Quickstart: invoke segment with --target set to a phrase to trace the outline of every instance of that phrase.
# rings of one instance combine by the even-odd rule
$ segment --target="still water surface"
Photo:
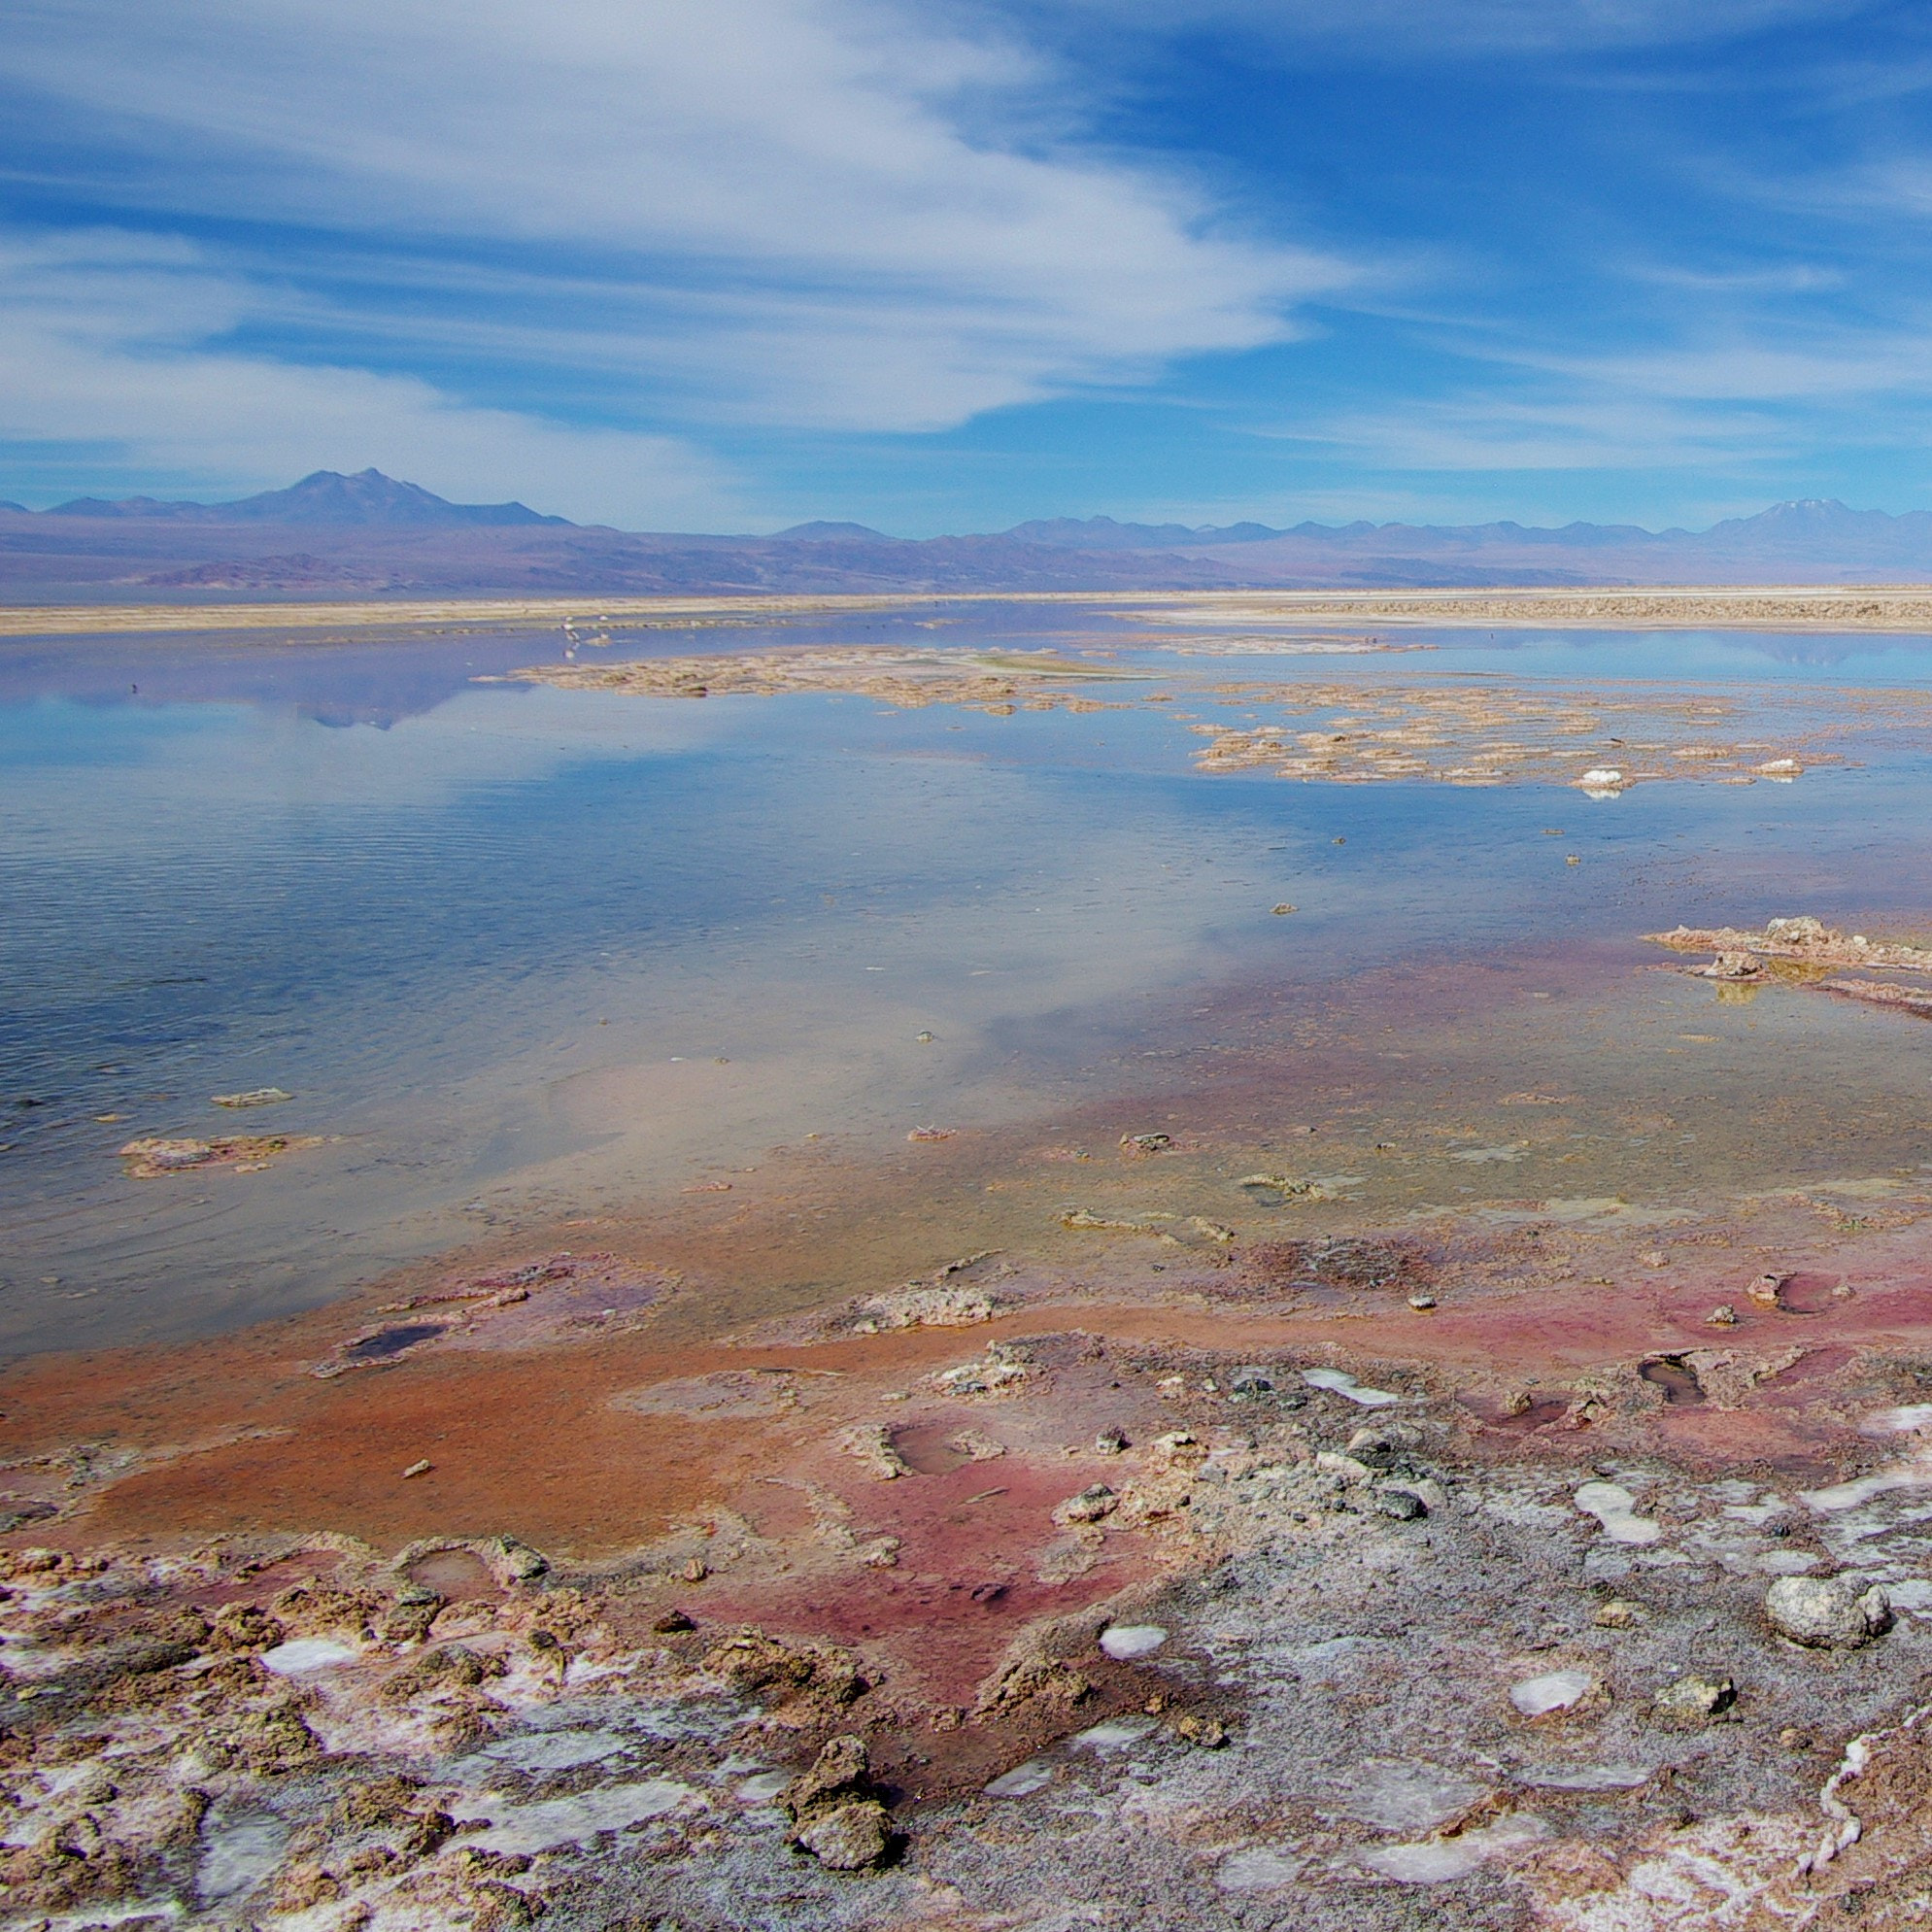
[[[1581,1053],[1617,1108],[1675,1107],[1671,1133],[1624,1134],[1588,1181],[1473,1160],[1433,1188],[1449,1199],[1739,1181],[1748,1159],[1773,1179],[1851,1160],[1898,1172],[1930,1159],[1920,1026],[1811,999],[1728,1009],[1634,943],[1644,931],[1813,911],[1867,932],[1921,931],[1932,914],[1932,769],[1911,715],[1793,784],[1654,784],[1598,802],[1556,786],[1338,785],[1197,771],[1186,717],[1212,719],[1229,682],[1493,680],[1499,689],[1665,684],[1702,693],[1773,693],[1831,717],[1842,692],[1932,691],[1932,639],[1689,633],[1406,633],[1433,650],[1359,657],[1271,656],[1251,627],[1236,648],[1116,611],[980,605],[699,631],[618,632],[605,657],[859,643],[1052,649],[1147,676],[1094,691],[1120,708],[994,715],[947,704],[899,711],[849,693],[680,701],[475,680],[561,655],[557,632],[329,642],[181,637],[0,646],[0,1347],[17,1350],[170,1338],[309,1305],[511,1218],[652,1196],[669,1198],[815,1134],[856,1161],[902,1147],[911,1129],[1045,1122],[1114,1085],[1124,1094],[1265,1052],[1280,1069],[1311,1014],[1332,1043],[1373,1009],[1382,1074],[1347,1073],[1356,1110],[1463,1106],[1481,1149],[1476,1089],[1576,1077]],[[263,1172],[127,1177],[115,1152],[130,1136],[240,1131],[322,1136]],[[1458,1015],[1441,975],[1535,961],[1543,1000],[1565,993],[1567,957],[1598,990],[1587,1027],[1507,1001]],[[210,1095],[275,1085],[296,1096],[274,1109],[223,1114]],[[1307,1111],[1333,1066],[1314,1057],[1292,1105]],[[1781,1143],[1747,1132],[1750,1109],[1777,1106]],[[1403,973],[1435,973],[1407,1014]]]

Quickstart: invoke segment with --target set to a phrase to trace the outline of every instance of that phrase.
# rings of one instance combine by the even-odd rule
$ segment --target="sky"
[[[1694,526],[1797,496],[1897,511],[1932,507],[1932,7],[1840,0],[12,0],[0,48],[0,495],[40,507],[78,493],[229,496],[370,464],[460,500],[503,500],[630,528],[763,530],[825,516],[916,536],[1069,514],[1151,521],[1600,521]]]

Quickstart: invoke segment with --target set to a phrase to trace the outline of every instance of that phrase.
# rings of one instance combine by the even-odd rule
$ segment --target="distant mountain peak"
[[[319,469],[287,488],[232,501],[211,504],[138,496],[115,501],[85,497],[55,506],[49,514],[127,520],[163,519],[178,521],[355,526],[414,525],[565,525],[567,519],[543,516],[521,503],[458,504],[371,467],[353,475]]]
[[[542,516],[521,503],[457,504],[417,485],[390,478],[373,466],[352,475],[326,470],[313,472],[288,488],[212,507],[225,519],[340,525],[560,525],[568,520]]]
[[[826,541],[858,540],[888,542],[898,541],[874,528],[853,522],[816,520],[800,524],[776,532],[772,541]]]

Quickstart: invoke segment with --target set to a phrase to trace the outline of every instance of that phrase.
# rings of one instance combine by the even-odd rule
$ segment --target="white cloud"
[[[1932,342],[1922,315],[1906,314],[1895,321],[1829,330],[1779,329],[1766,322],[1705,330],[1705,339],[1608,355],[1526,351],[1499,358],[1517,368],[1547,374],[1606,392],[1646,396],[1659,404],[1826,405],[1881,399],[1922,400],[1932,390]]]
[[[1927,397],[1932,397],[1932,337],[1915,317],[1859,330],[1741,328],[1698,340],[1596,356],[1532,348],[1463,350],[1476,371],[1449,396],[1346,410],[1262,432],[1340,452],[1369,468],[1395,473],[1631,472],[1705,470],[1745,475],[1843,459],[1853,451],[1917,451],[1925,445]]]
[[[1848,279],[1844,270],[1799,263],[1732,270],[1638,261],[1629,265],[1625,271],[1634,283],[1707,297],[1803,296],[1836,292],[1845,287]]]
[[[1334,257],[1223,232],[1201,186],[1085,145],[1054,94],[1077,90],[1013,39],[934,30],[908,0],[38,0],[11,17],[9,62],[17,83],[131,141],[138,158],[115,184],[165,210],[305,224],[329,236],[424,254],[490,251],[536,269],[590,276],[602,288],[584,313],[532,326],[560,363],[594,360],[632,411],[669,384],[689,410],[769,424],[877,430],[929,429],[1079,385],[1141,379],[1175,357],[1284,340],[1296,300],[1344,286],[1351,270]]]
[[[1195,31],[1207,24],[1238,27],[1260,38],[1305,49],[1339,48],[1391,65],[1456,52],[1557,54],[1710,43],[1813,20],[1830,20],[1864,11],[1868,0],[1065,0],[1076,12],[1104,9],[1112,21],[1124,17],[1159,27]]]
[[[84,450],[94,474],[177,477],[180,488],[239,491],[280,485],[312,468],[375,465],[462,501],[525,497],[544,511],[661,526],[742,520],[719,465],[670,437],[558,425],[517,413],[468,406],[421,380],[348,367],[300,366],[209,345],[247,314],[254,291],[215,271],[186,244],[97,231],[34,242],[0,238],[0,439],[56,468],[62,452]]]
[[[1523,400],[1476,392],[1445,400],[1407,404],[1398,411],[1371,410],[1341,414],[1292,432],[1292,439],[1341,449],[1366,468],[1417,473],[1653,470],[1660,464],[1738,463],[1788,454],[1789,431],[1761,419],[1750,424],[1736,413],[1670,406],[1643,394]]]

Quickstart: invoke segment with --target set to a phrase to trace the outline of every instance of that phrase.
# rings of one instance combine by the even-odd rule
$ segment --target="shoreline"
[[[0,1371],[0,1454],[11,1498],[0,1542],[0,1779],[23,1823],[0,1857],[22,1908],[364,1932],[690,1923],[717,1932],[1003,1932],[1045,1898],[1088,1897],[1120,1915],[1240,1932],[1278,1909],[1310,1932],[1413,1921],[1592,1931],[1637,1922],[1661,1870],[1799,1921],[1854,1892],[1881,1927],[1926,1859],[1908,1692],[1932,1664],[1932,1551],[1917,1531],[1932,1459],[1932,1180],[1863,1145],[1861,1178],[1804,1180],[1712,1147],[1696,1186],[1675,1185],[1671,1161],[1567,1169],[1450,1207],[1431,1178],[1362,1021],[1404,1018],[1404,1055],[1448,1028],[1502,1083],[1480,1041],[1526,985],[1551,979],[1590,1008],[1636,962],[1620,945],[1581,959],[1492,963],[1486,990],[1397,973],[1319,1061],[1339,1107],[1286,1127],[1268,1068],[1061,1112],[1051,1142],[992,1128],[698,1200],[673,1216],[535,1217],[306,1312],[183,1343],[25,1358]],[[1788,1642],[1768,1608],[1791,1579],[1884,1610],[1838,1648]],[[1547,1086],[1499,1097],[1535,1139],[1563,1144],[1578,1096]],[[1803,1866],[1836,1817],[1818,1795],[1851,1762],[1859,1841]],[[999,1224],[1008,1242],[902,1275],[914,1250]],[[1295,1178],[1372,1160],[1388,1167],[1364,1203]],[[892,1233],[861,1275],[817,1264],[883,1215]],[[205,1886],[236,1844],[258,1845],[232,1911]],[[1766,992],[1805,1027],[1837,1010],[1765,972]],[[1797,1167],[1826,1172],[1838,1131],[1818,1119]],[[1634,984],[1702,986],[1665,964]]]
[[[230,631],[429,630],[436,633],[532,625],[614,623],[678,628],[820,614],[833,616],[913,607],[1001,604],[1103,608],[1169,618],[1198,612],[1218,622],[1295,622],[1314,628],[1373,623],[1451,628],[1557,628],[1932,631],[1932,589],[1922,585],[1584,587],[1560,591],[1504,586],[1479,589],[1360,592],[1328,590],[1164,592],[932,592],[693,596],[665,595],[499,597],[191,604],[0,605],[0,638],[50,638]]]
[[[60,1508],[0,1536],[1,1748],[38,1760],[71,1732],[117,1745],[117,1799],[92,1801],[118,1866],[26,1848],[1,1853],[29,1909],[154,1896],[180,1862],[150,1819],[191,1788],[209,1821],[260,1813],[284,1820],[252,1908],[330,1926],[457,1927],[488,1905],[567,1928],[610,1925],[612,1905],[726,1927],[1000,1925],[1024,1899],[1064,1889],[1232,1929],[1258,1889],[1312,1926],[1343,1928],[1402,1895],[1460,1925],[1489,1897],[1576,1932],[1640,1906],[1660,1860],[1697,1859],[1764,1909],[1906,1896],[1922,1852],[1920,1813],[1860,1795],[1861,1844],[1805,1874],[1795,1854],[1830,1822],[1815,1797],[1856,1731],[1889,1736],[1914,1671],[1932,1663],[1931,1603],[1893,1581],[1915,1529],[1932,1352],[1932,1196],[1898,1203],[1887,1226],[1830,1232],[1797,1194],[1659,1215],[1624,1203],[1519,1203],[1520,1211],[1182,1253],[1102,1226],[1084,1267],[971,1258],[924,1284],[698,1339],[658,1332],[677,1296],[636,1252],[584,1256],[591,1279],[525,1246],[392,1280],[358,1301],[190,1346],[36,1360],[6,1372],[0,1440]],[[1791,1645],[1764,1621],[1769,1584],[1807,1574],[1897,1591],[1890,1628],[1839,1651]],[[860,1741],[846,1804],[877,1807],[876,1873],[854,1878],[774,1805],[837,1739]],[[379,1775],[395,1790],[387,1857],[345,1861],[340,1792]],[[1455,1800],[1357,1799],[1364,1711],[1377,1713],[1371,1764],[1400,1759]],[[17,1797],[54,1845],[75,1803],[59,1785]],[[329,1374],[359,1339],[414,1324],[427,1336]],[[578,1301],[622,1299],[621,1323],[573,1328]],[[1064,1847],[1066,1801],[1099,1820]],[[1867,1752],[1905,1777],[1903,1740]]]

